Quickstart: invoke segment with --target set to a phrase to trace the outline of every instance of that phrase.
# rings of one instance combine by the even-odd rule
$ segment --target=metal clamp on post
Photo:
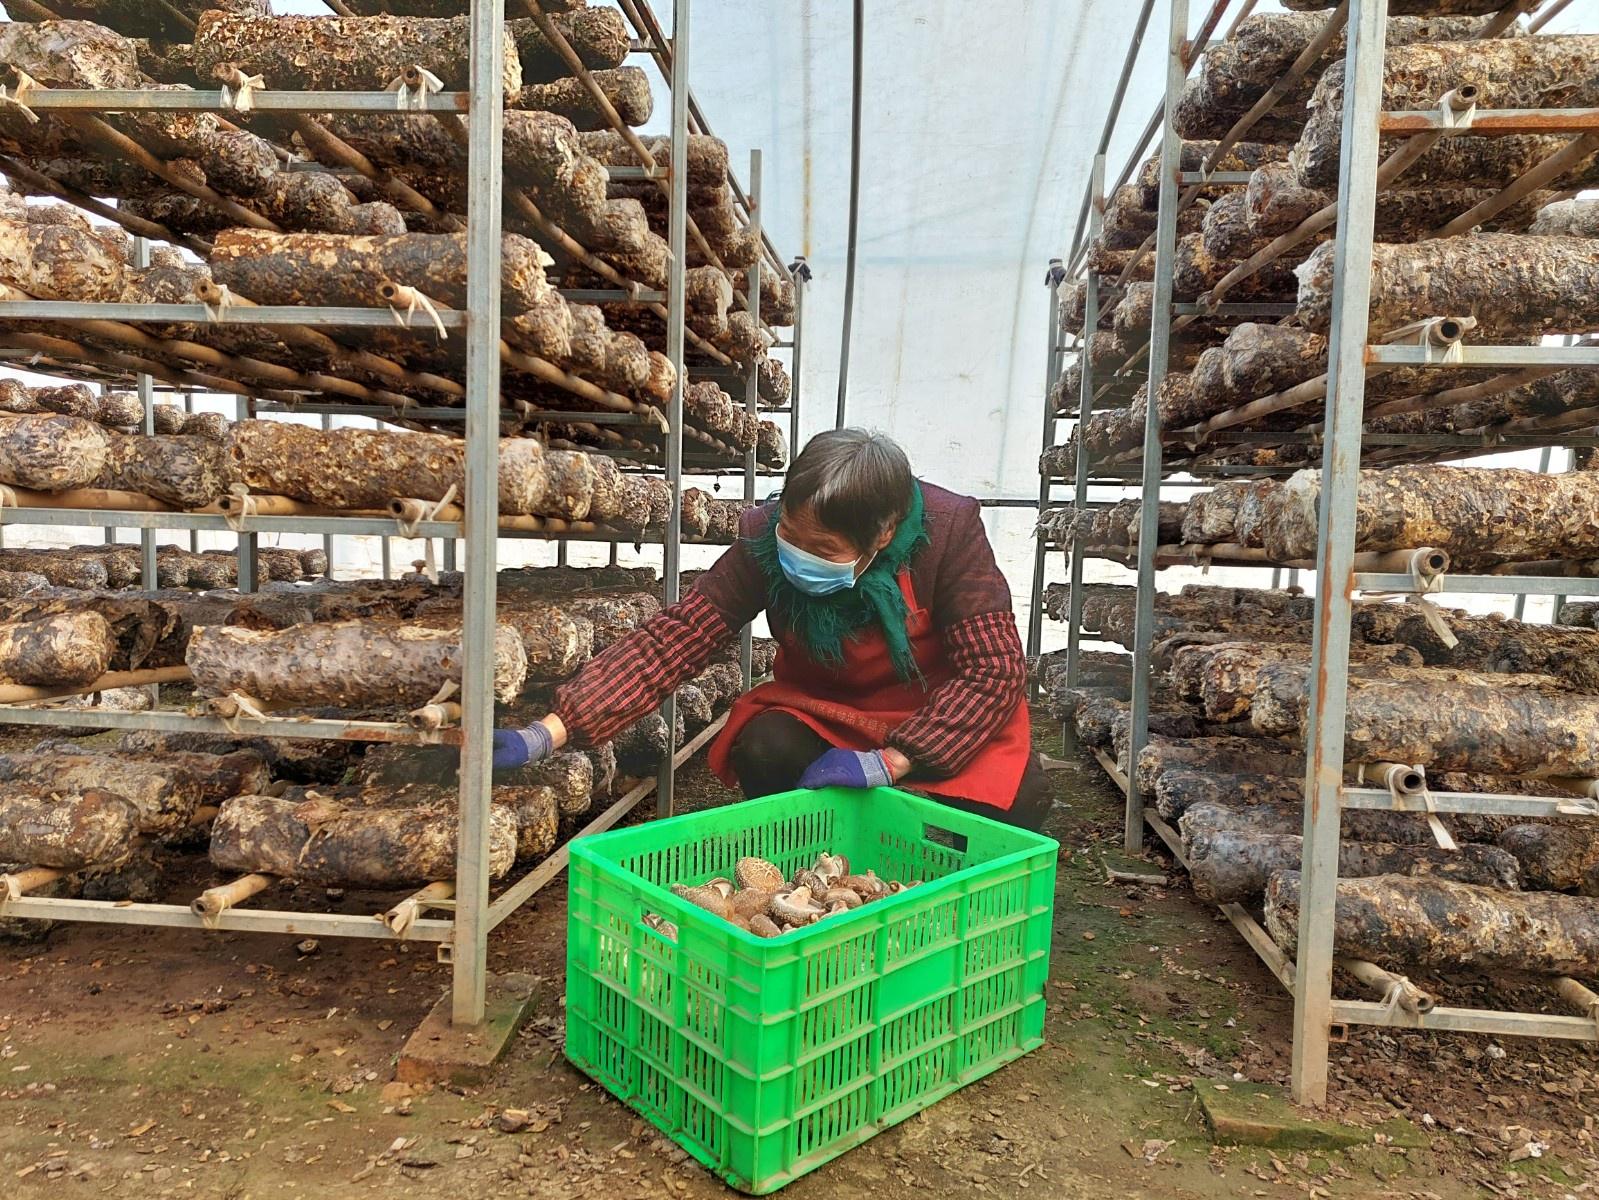
[[[457,485],[452,483],[446,490],[443,496],[415,518],[402,514],[396,514],[396,524],[399,536],[411,539],[419,538],[419,528],[421,524],[434,521],[445,507],[453,502],[457,491]],[[431,583],[437,584],[439,580],[434,538],[424,537],[424,557],[422,561],[422,571]]]
[[[379,294],[388,304],[397,324],[408,329],[412,328],[415,313],[419,307],[429,317],[441,340],[447,340],[448,333],[438,309],[432,300],[416,288],[385,281],[380,285]]]
[[[397,109],[401,111],[426,111],[428,96],[443,92],[443,82],[438,76],[420,66],[412,65],[389,84],[389,90],[396,92]]]
[[[216,296],[213,303],[203,303],[207,316],[214,322],[220,322],[227,309],[233,305],[234,301],[230,290],[226,284],[218,284],[216,291]]]
[[[1466,84],[1450,90],[1439,99],[1439,123],[1446,129],[1465,131],[1473,126],[1476,114],[1479,90],[1476,85]]]
[[[1479,323],[1474,316],[1454,317],[1445,316],[1424,319],[1397,328],[1383,337],[1384,344],[1411,344],[1423,348],[1425,365],[1461,365],[1464,360],[1463,338]]]
[[[254,110],[254,93],[267,90],[263,75],[245,75],[242,70],[232,67],[224,78],[221,90],[222,105],[240,113],[248,113]]]
[[[33,91],[42,90],[41,85],[20,68],[14,68],[17,79],[16,87],[9,89],[0,84],[0,105],[17,108],[31,124],[37,124],[40,118],[27,103]]]

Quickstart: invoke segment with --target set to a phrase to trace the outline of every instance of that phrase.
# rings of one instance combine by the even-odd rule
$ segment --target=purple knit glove
[[[894,781],[881,751],[859,752],[835,748],[827,751],[809,766],[799,781],[799,787],[803,789],[816,789],[834,787],[862,789],[890,786]]]
[[[513,769],[536,763],[548,757],[553,750],[553,737],[544,724],[537,722],[527,728],[517,729],[496,729],[493,733],[492,769],[497,770]]]

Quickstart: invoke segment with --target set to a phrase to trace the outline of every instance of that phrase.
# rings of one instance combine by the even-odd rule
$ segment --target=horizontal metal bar
[[[1496,595],[1535,595],[1599,596],[1599,577],[1467,575],[1447,574],[1437,578],[1427,590],[1436,593]],[[1412,593],[1418,590],[1416,580],[1410,575],[1383,573],[1356,573],[1353,584],[1359,591]]]
[[[1179,176],[1179,183],[1183,185],[1247,185],[1251,180],[1253,172],[1243,171],[1217,171],[1207,174],[1201,171],[1180,171]]]
[[[279,91],[263,88],[250,92],[250,109],[263,112],[430,112],[463,113],[469,110],[469,92],[408,93],[403,104],[397,91]],[[26,92],[25,107],[35,110],[57,109],[114,112],[158,110],[172,111],[229,112],[239,111],[231,92],[223,90],[168,91],[141,89],[83,89],[49,88]]]
[[[258,736],[323,740],[386,742],[413,745],[433,744],[458,745],[462,735],[458,728],[431,731],[414,729],[408,725],[389,722],[300,718],[266,719],[239,717],[224,721],[221,717],[192,715],[177,710],[124,711],[0,705],[0,725],[61,726],[174,733],[190,732],[241,737]]]
[[[1399,1005],[1335,999],[1332,1003],[1332,1021],[1346,1024],[1373,1025],[1438,1031],[1483,1033],[1507,1036],[1555,1038],[1578,1041],[1599,1041],[1599,1024],[1587,1017],[1463,1008],[1436,1007],[1424,1014],[1407,1012]]]
[[[1385,112],[1379,120],[1380,132],[1387,134],[1411,134],[1431,131],[1451,135],[1533,134],[1542,133],[1575,133],[1599,130],[1599,108],[1572,109],[1486,109],[1474,111],[1469,122],[1461,122],[1457,113],[1446,118],[1439,110],[1404,110]]]
[[[621,289],[592,289],[575,288],[571,289],[559,289],[562,296],[570,301],[585,303],[664,303],[666,298],[665,293],[657,290],[649,289],[641,289],[637,292]]]
[[[394,311],[386,308],[363,308],[304,306],[227,306],[217,310],[201,304],[155,304],[29,300],[25,301],[0,301],[0,319],[65,321],[78,320],[151,321],[212,325],[279,325],[396,327]],[[464,328],[466,314],[460,310],[440,310],[436,315],[446,328]],[[430,333],[432,323],[417,327],[419,334]]]
[[[79,527],[161,529],[251,533],[280,533],[395,536],[398,525],[393,517],[313,516],[274,515],[241,517],[234,526],[220,514],[118,510],[20,507],[0,510],[0,517],[7,524]],[[426,521],[418,523],[414,537],[463,537],[460,522]]]
[[[1379,344],[1368,346],[1366,356],[1367,364],[1395,366],[1432,366],[1442,368],[1471,366],[1547,368],[1599,367],[1599,345],[1555,346],[1510,346],[1461,344],[1447,350],[1416,344]]]
[[[640,180],[663,179],[669,178],[669,172],[667,168],[658,166],[652,170],[639,165],[611,165],[606,167],[608,177],[612,180]]]
[[[202,931],[217,930],[398,940],[379,917],[238,908],[231,908],[212,918],[203,918],[182,905],[28,897],[0,903],[0,917],[42,919],[109,924],[176,927]],[[453,922],[421,918],[410,925],[403,941],[449,942],[453,934]]]
[[[1599,802],[1581,797],[1547,797],[1485,793],[1433,792],[1423,794],[1395,796],[1386,789],[1376,788],[1346,787],[1342,790],[1342,807],[1346,809],[1501,815],[1522,818],[1566,816],[1599,817]]]

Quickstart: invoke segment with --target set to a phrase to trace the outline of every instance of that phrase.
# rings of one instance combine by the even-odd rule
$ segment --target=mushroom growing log
[[[0,622],[0,682],[39,687],[72,687],[88,684],[107,673],[118,643],[106,619],[93,610],[81,609],[24,619]]]
[[[1475,317],[1477,322],[1471,336],[1481,341],[1563,333],[1582,333],[1599,326],[1599,241],[1581,237],[1546,237],[1508,233],[1476,233],[1466,236],[1434,239],[1410,244],[1376,244],[1372,247],[1371,328],[1373,335],[1433,317]],[[1330,324],[1335,253],[1331,242],[1312,253],[1299,272],[1297,317],[1307,328],[1325,331]]]
[[[1499,845],[1516,858],[1527,887],[1540,890],[1565,891],[1583,887],[1585,880],[1599,863],[1599,841],[1588,818],[1574,820],[1519,824],[1506,829],[1498,839]]]
[[[209,260],[214,281],[261,305],[374,306],[375,290],[384,280],[412,288],[441,305],[466,309],[466,241],[464,233],[410,233],[393,236],[359,236],[323,233],[278,233],[252,229],[229,229],[217,236]],[[554,294],[543,270],[550,259],[536,243],[511,232],[502,236],[500,267],[503,303],[507,317],[546,304]]]
[[[238,422],[229,430],[228,449],[235,472],[252,491],[279,495],[336,509],[387,509],[390,499],[407,498],[438,501],[453,487],[458,499],[465,488],[465,441],[441,434],[342,428],[327,431],[286,422],[256,420]],[[549,483],[542,444],[530,438],[501,438],[499,456],[499,511],[503,514],[529,514],[543,511]]]
[[[226,491],[230,480],[229,459],[219,441],[196,436],[155,436],[113,434],[109,436],[105,465],[94,486],[142,493],[179,508],[192,509],[215,503]]]
[[[460,629],[432,629],[379,621],[349,621],[295,626],[282,630],[255,630],[224,626],[197,628],[190,639],[187,658],[198,692],[218,697],[237,692],[257,701],[301,708],[417,707],[430,701],[446,683],[461,681],[462,658]],[[498,625],[494,637],[494,695],[505,703],[519,695],[526,676],[527,661],[521,638],[510,626]]]
[[[311,90],[387,90],[408,68],[419,67],[437,76],[448,90],[464,91],[470,87],[470,18],[463,16],[443,18],[380,16],[346,18],[327,16],[252,16],[210,11],[201,16],[193,35],[193,62],[201,76],[211,76],[219,67],[236,66],[248,75],[261,75],[272,88]],[[515,41],[506,38],[500,67],[505,94],[514,95],[523,84]]]
[[[120,299],[124,285],[125,263],[105,238],[93,235],[68,224],[43,223],[0,215],[0,281],[39,299],[69,301],[114,301]]]
[[[1381,876],[1339,881],[1334,916],[1335,952],[1387,964],[1444,970],[1511,971],[1590,977],[1599,972],[1599,900],[1545,892],[1509,892],[1425,877]],[[1296,870],[1275,873],[1266,889],[1266,928],[1285,952],[1292,955],[1297,944],[1301,879]]]
[[[1467,82],[1477,88],[1476,104],[1485,109],[1580,108],[1599,105],[1599,36],[1541,36],[1454,41],[1396,46],[1387,51],[1383,65],[1383,110],[1435,110],[1444,94]],[[1412,187],[1443,178],[1502,187],[1569,140],[1565,137],[1523,137],[1447,138],[1424,154],[1403,176]],[[1302,182],[1315,187],[1337,185],[1345,86],[1345,62],[1331,62],[1309,101],[1310,118],[1292,156]],[[1592,154],[1554,185],[1563,188],[1591,181],[1596,166]],[[1489,0],[1456,0],[1482,11],[1504,7]],[[1381,154],[1386,158],[1404,139],[1383,138]],[[1490,162],[1498,168],[1492,175],[1485,173]],[[1436,14],[1442,6],[1428,6]]]
[[[1302,857],[1301,836],[1226,830],[1198,832],[1186,843],[1192,887],[1199,898],[1218,904],[1249,901],[1261,895],[1274,872],[1299,869]],[[1500,847],[1469,843],[1451,851],[1434,846],[1344,840],[1339,845],[1338,877],[1344,879],[1389,875],[1424,876],[1512,891],[1518,890],[1517,860]]]
[[[197,807],[206,802],[206,777],[185,767],[161,762],[145,762],[108,755],[53,752],[25,752],[0,755],[0,781],[69,794],[84,794],[101,788],[124,798],[137,812],[138,833],[165,835],[176,833],[190,825]]]
[[[63,789],[49,785],[8,784],[0,788],[0,862],[67,870],[118,865],[131,855],[138,830],[138,815],[133,805],[118,794],[99,789],[63,794]]]
[[[1188,808],[1179,821],[1179,829],[1185,844],[1208,832],[1231,830],[1265,835],[1294,836],[1301,834],[1304,820],[1302,804],[1279,803],[1233,804],[1222,802],[1199,802]],[[1360,841],[1432,846],[1436,841],[1423,814],[1374,810],[1348,810],[1341,815],[1340,830],[1343,837]],[[1441,818],[1448,827],[1450,818]]]
[[[581,81],[571,76],[549,82],[531,84],[519,90],[507,88],[507,96],[514,96],[512,107],[547,111],[565,117],[581,132],[609,128],[609,121]],[[591,76],[624,123],[630,126],[641,126],[650,120],[653,103],[648,77],[642,69],[635,67],[621,67],[616,69],[592,72]]]
[[[1168,769],[1157,778],[1155,792],[1157,812],[1167,821],[1176,822],[1191,807],[1200,804],[1252,805],[1265,804],[1285,805],[1303,802],[1304,778],[1244,772],[1220,774],[1204,770]]]
[[[1546,475],[1524,470],[1423,465],[1361,472],[1358,490],[1355,540],[1357,551],[1382,551],[1434,547],[1447,551],[1455,570],[1480,568],[1521,560],[1599,558],[1599,494],[1583,473]],[[1299,471],[1265,500],[1264,542],[1268,555],[1278,562],[1315,557],[1320,471]]]
[[[1138,756],[1137,774],[1140,790],[1147,795],[1153,795],[1160,779],[1167,771],[1187,770],[1221,776],[1245,772],[1303,778],[1305,757],[1297,747],[1274,739],[1243,737],[1202,737],[1191,739],[1169,739],[1152,736]]]
[[[454,877],[460,820],[453,807],[346,809],[334,802],[312,799],[301,802],[264,796],[241,796],[225,802],[213,826],[210,854],[212,863],[222,871],[274,875],[318,886],[388,889],[414,886]],[[517,816],[508,808],[493,804],[489,813],[487,869],[490,878],[503,878],[517,858]]]
[[[107,455],[107,433],[98,424],[84,419],[54,414],[0,416],[0,483],[44,492],[57,492],[92,485],[104,467]]]
[[[1384,671],[1409,677],[1400,679],[1351,677],[1348,703],[1345,759],[1350,763],[1396,762],[1426,766],[1430,771],[1460,771],[1480,774],[1599,777],[1599,697],[1525,685],[1541,677],[1388,668]],[[1308,700],[1304,693],[1304,670],[1279,666],[1264,668],[1253,714],[1258,717],[1269,710],[1262,698],[1271,696],[1271,709],[1287,708],[1299,731],[1303,731]]]

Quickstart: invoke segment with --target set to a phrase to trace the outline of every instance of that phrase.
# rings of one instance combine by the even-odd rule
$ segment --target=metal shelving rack
[[[1344,785],[1344,745],[1351,618],[1355,594],[1599,595],[1599,578],[1509,574],[1428,576],[1366,569],[1355,553],[1355,497],[1363,453],[1389,445],[1437,452],[1483,450],[1481,439],[1442,435],[1371,435],[1363,432],[1366,366],[1436,364],[1419,344],[1369,343],[1370,268],[1378,191],[1392,179],[1379,155],[1379,136],[1415,140],[1534,132],[1577,137],[1596,128],[1594,110],[1477,111],[1463,119],[1444,96],[1434,112],[1383,112],[1382,103],[1388,0],[1344,0],[1289,75],[1300,78],[1347,26],[1348,40],[1338,195],[1336,269],[1327,377],[1310,684],[1304,841],[1297,956],[1289,957],[1241,905],[1223,905],[1223,911],[1294,998],[1292,1090],[1296,1102],[1321,1105],[1327,1096],[1329,1043],[1340,1030],[1354,1024],[1597,1041],[1593,993],[1576,980],[1556,979],[1552,991],[1584,1016],[1420,1005],[1413,984],[1372,965],[1335,958],[1333,920],[1342,809],[1370,809],[1599,818],[1592,800],[1442,792],[1398,801],[1385,789]],[[1165,377],[1173,333],[1200,311],[1280,317],[1270,306],[1173,304],[1177,213],[1200,183],[1240,185],[1248,175],[1181,171],[1173,113],[1187,78],[1231,3],[1215,0],[1191,41],[1188,0],[1171,0],[1165,97],[1121,176],[1126,181],[1157,130],[1162,164],[1156,232],[1144,248],[1155,252],[1153,321],[1143,367],[1112,372],[1123,383],[1147,377],[1152,397]],[[1148,406],[1137,484],[1141,508],[1137,559],[1137,609],[1131,703],[1131,763],[1148,740],[1153,630],[1159,500],[1164,486],[1204,486],[1220,477],[1266,477],[1280,470],[1184,470],[1204,479],[1167,479],[1158,405]],[[1599,368],[1599,349],[1592,346],[1478,346],[1465,342],[1447,365],[1505,368]],[[1096,326],[1106,282],[1088,272],[1087,315],[1078,344],[1061,346],[1056,306],[1052,302],[1048,385],[1053,388],[1064,353],[1082,354],[1081,420],[1108,388],[1097,385],[1084,347]],[[1144,807],[1135,775],[1100,753],[1103,765],[1126,794],[1126,844],[1136,852],[1152,828],[1181,862],[1184,851],[1175,830]],[[1080,265],[1106,204],[1102,145],[1068,267]],[[1084,547],[1070,546],[1071,620],[1067,671],[1076,682]],[[1508,2],[1482,36],[1495,36],[1520,15],[1534,13],[1534,30],[1566,6],[1555,0],[1539,17],[1540,0]],[[1343,999],[1333,995],[1334,965],[1343,966],[1383,1001]],[[1533,430],[1513,444],[1534,447],[1585,445],[1593,439],[1588,435]],[[1239,140],[1293,79],[1285,78],[1224,140],[1223,147]],[[1081,437],[1073,498],[1086,504],[1093,461]],[[1502,190],[1495,202],[1505,206],[1538,187],[1536,169]],[[1033,590],[1036,630],[1049,545],[1039,541]],[[1274,585],[1286,565],[1247,558],[1236,564],[1270,568]],[[1129,70],[1150,11],[1147,3],[1128,57]],[[1054,481],[1046,476],[1040,490],[1041,507],[1055,498]],[[1045,446],[1053,441],[1056,414],[1045,415]],[[1276,432],[1255,439],[1279,445],[1296,438]],[[1126,485],[1130,479],[1111,470],[1103,482]],[[1118,119],[1119,93],[1108,122]]]
[[[453,963],[452,1016],[457,1024],[476,1025],[484,1019],[487,935],[566,865],[564,846],[491,899],[487,862],[497,539],[505,535],[559,541],[596,541],[612,544],[655,540],[663,546],[663,599],[675,603],[680,591],[684,419],[685,357],[690,344],[711,360],[732,363],[685,327],[684,274],[690,233],[707,253],[687,207],[687,133],[706,128],[688,91],[691,0],[675,0],[670,41],[645,0],[621,0],[640,38],[634,51],[651,53],[664,72],[671,97],[670,163],[663,172],[639,145],[640,168],[611,168],[613,177],[659,179],[668,194],[669,272],[665,294],[638,289],[576,243],[504,183],[502,167],[504,0],[470,0],[470,90],[420,95],[409,112],[472,116],[466,135],[470,176],[465,223],[468,302],[464,311],[440,311],[441,327],[460,332],[466,347],[465,406],[448,412],[465,422],[466,482],[458,519],[422,521],[403,529],[387,514],[182,512],[157,503],[123,509],[10,506],[2,514],[10,524],[138,529],[146,547],[144,583],[154,587],[155,530],[234,532],[240,537],[240,590],[252,588],[254,536],[260,533],[382,537],[399,536],[445,540],[447,568],[459,541],[464,553],[462,725],[426,732],[398,722],[205,716],[169,710],[124,713],[0,705],[0,723],[460,746],[461,832],[453,896],[418,894],[419,906],[445,911],[451,919],[420,916],[396,934],[378,917],[235,907],[204,919],[185,906],[58,899],[0,889],[0,916],[204,929],[361,937],[400,937],[437,943],[440,960]],[[508,199],[547,238],[616,288],[567,291],[569,299],[644,302],[664,318],[675,383],[666,415],[663,462],[672,497],[670,514],[660,537],[638,538],[575,522],[498,517],[497,462],[500,406],[500,261],[503,203]],[[326,328],[394,328],[390,309],[94,303],[0,299],[0,320],[124,320]],[[30,108],[100,112],[156,109],[232,113],[236,104],[227,91],[75,91],[41,88],[27,97]],[[284,113],[394,112],[394,92],[270,91],[254,94],[254,110]],[[716,733],[718,721],[664,759],[657,779],[640,781],[577,835],[611,827],[655,790],[662,813],[672,811],[674,771]],[[169,233],[86,197],[58,192],[59,197],[141,235]],[[745,220],[759,228],[760,158],[755,153],[748,193],[728,173]],[[325,427],[335,414],[393,418],[393,408],[353,405],[294,405],[294,411],[319,413]],[[645,422],[645,414],[562,412],[550,417],[620,424]],[[758,318],[761,262],[748,272],[746,303]],[[283,407],[240,394],[240,416]],[[148,431],[155,381],[138,375]],[[751,368],[744,383],[747,409],[758,408],[757,373]],[[765,269],[788,274],[761,230]],[[754,499],[754,452],[744,460],[744,497]],[[126,362],[94,367],[106,378],[129,378]],[[169,379],[161,384],[181,393],[203,390],[193,379]],[[603,95],[590,73],[567,54],[592,96]],[[624,138],[638,141],[605,102],[600,104]],[[787,410],[797,423],[798,379]],[[47,360],[28,369],[49,375],[56,363]],[[0,172],[27,171],[7,158]],[[672,729],[675,699],[663,712]],[[549,41],[570,52],[557,31]],[[29,335],[8,335],[27,348]]]

